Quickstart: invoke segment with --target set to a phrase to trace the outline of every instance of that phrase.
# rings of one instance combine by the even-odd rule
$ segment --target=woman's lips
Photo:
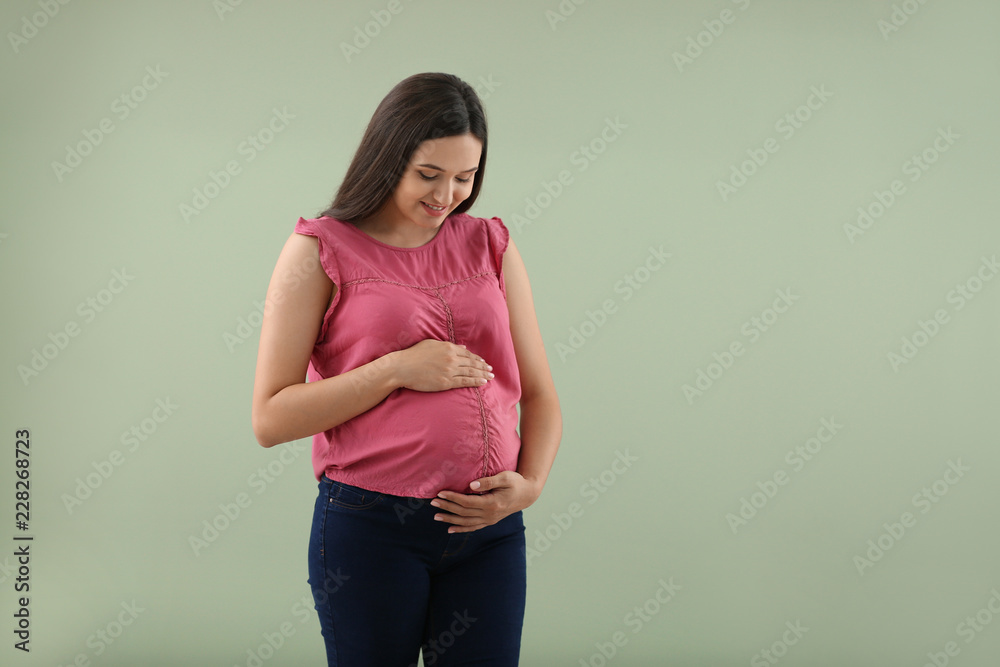
[[[447,209],[446,207],[442,207],[438,209],[433,208],[425,202],[420,202],[428,213],[433,216],[440,216],[444,214]]]

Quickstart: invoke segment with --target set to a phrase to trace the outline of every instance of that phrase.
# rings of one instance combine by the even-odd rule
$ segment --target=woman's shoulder
[[[337,221],[333,218],[326,216],[314,218],[299,217],[294,226],[294,232],[307,233],[311,235],[315,235],[320,232],[326,231],[332,228]]]
[[[354,225],[329,216],[323,216],[314,218],[299,217],[294,227],[294,233],[305,235],[317,238],[321,245],[340,248],[351,247],[357,244],[357,239],[364,234]]]
[[[503,257],[510,245],[510,233],[500,217],[482,217],[464,213],[452,217],[459,232],[454,238],[466,251],[480,252],[480,256],[488,258],[490,269],[500,274],[503,264]]]
[[[485,231],[490,240],[501,240],[505,243],[509,236],[509,231],[499,216],[487,217],[481,217],[465,212],[458,214],[452,215],[451,219],[456,226],[470,233]]]

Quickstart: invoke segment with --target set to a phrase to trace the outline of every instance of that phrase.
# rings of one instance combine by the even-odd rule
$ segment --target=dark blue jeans
[[[526,595],[525,527],[519,511],[493,525],[471,532],[448,534],[450,523],[433,520],[434,514],[446,512],[429,504],[430,499],[417,499],[378,493],[331,480],[324,475],[318,485],[308,556],[309,578],[330,667],[414,667],[421,649],[425,667],[468,665],[515,667],[518,663]]]

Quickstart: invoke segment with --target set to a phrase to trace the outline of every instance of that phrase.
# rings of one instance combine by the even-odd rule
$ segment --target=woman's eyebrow
[[[417,165],[419,167],[425,167],[434,169],[440,171],[445,171],[444,169],[435,165],[425,163]],[[475,167],[470,169],[465,170],[458,173],[466,173],[476,171],[479,167]]]

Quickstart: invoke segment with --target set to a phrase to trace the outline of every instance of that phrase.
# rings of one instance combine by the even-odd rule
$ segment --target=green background
[[[70,2],[47,19],[36,1],[3,3],[2,218],[0,222],[3,503],[1,663],[66,666],[82,654],[95,665],[243,665],[284,622],[295,630],[264,665],[322,664],[323,645],[306,582],[306,551],[315,489],[307,440],[263,450],[250,431],[250,403],[259,329],[256,313],[282,245],[299,217],[312,217],[330,202],[377,102],[400,80],[419,71],[451,71],[479,89],[490,123],[489,166],[473,215],[503,218],[524,257],[565,421],[561,449],[541,499],[524,513],[531,555],[522,665],[770,665],[759,652],[775,650],[782,665],[917,667],[955,641],[951,665],[992,666],[1000,652],[1000,621],[987,606],[1000,580],[998,401],[1000,286],[985,263],[1000,252],[997,216],[1000,5],[987,0],[658,2],[402,2],[394,15],[386,2],[246,1],[222,13],[213,2]],[[32,652],[13,650],[14,429],[31,428]],[[853,242],[845,229],[898,179],[905,192]],[[197,554],[189,541],[243,492],[252,502]],[[80,332],[26,382],[17,369],[73,322]],[[189,221],[180,213],[230,160],[241,171]],[[132,452],[120,435],[153,416],[157,398],[179,406]],[[779,147],[728,197],[718,187],[771,137]],[[106,117],[114,127],[68,174],[53,168]],[[824,417],[842,426],[799,470],[786,455],[815,436]],[[276,108],[294,116],[251,161],[238,147],[267,126]],[[122,463],[79,505],[65,499],[117,449]],[[134,278],[90,320],[78,308],[123,270]],[[949,319],[902,365],[890,361],[939,309]],[[112,104],[141,84],[149,66],[165,75],[123,119]],[[92,639],[133,602],[143,611],[110,646]],[[780,289],[798,297],[776,320],[767,311]],[[935,162],[915,180],[905,164],[925,152]],[[738,340],[744,352],[724,369],[710,365]],[[760,505],[745,525],[730,526],[744,499]],[[889,549],[868,568],[856,563],[880,539]],[[701,395],[685,395],[701,370],[716,376]],[[653,246],[672,256],[654,272],[643,268]],[[352,56],[343,50],[366,26],[374,36]],[[897,540],[886,532],[907,511],[915,520]],[[654,596],[670,580],[681,588],[662,606]],[[628,296],[616,287],[628,275],[644,282]],[[957,138],[938,154],[934,139],[949,128]],[[790,137],[780,123],[797,112],[803,120]],[[979,290],[958,308],[956,285]],[[752,317],[770,318],[752,342]],[[637,461],[613,472],[618,451]],[[813,86],[830,96],[807,107]],[[753,496],[776,475],[787,483]],[[262,489],[255,474],[280,470]],[[547,199],[562,171],[569,184]],[[785,623],[809,629],[796,640]],[[951,461],[968,470],[945,477]],[[927,487],[935,502],[913,500]]]

